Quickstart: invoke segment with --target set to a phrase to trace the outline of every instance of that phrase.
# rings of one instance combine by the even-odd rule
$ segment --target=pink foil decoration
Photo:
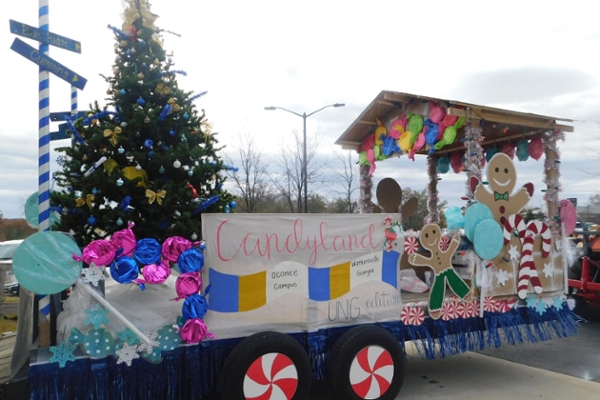
[[[175,300],[184,299],[193,294],[199,293],[202,288],[202,280],[199,274],[195,272],[191,272],[182,274],[177,278],[175,286],[176,291],[178,296]]]
[[[165,240],[162,246],[162,257],[171,262],[176,262],[180,254],[184,251],[192,247],[192,243],[188,240],[182,237],[178,236],[173,236]]]
[[[450,160],[450,164],[453,171],[458,174],[462,171],[463,164],[462,161],[462,155],[460,152],[456,152],[451,156]]]
[[[124,256],[132,256],[135,250],[137,242],[134,234],[132,230],[134,223],[130,222],[127,228],[120,231],[115,232],[110,238],[110,242],[116,250],[123,249],[123,252],[119,255]]]
[[[84,249],[82,253],[82,259],[86,264],[91,265],[93,264],[98,267],[103,266],[108,266],[113,260],[117,251],[109,241],[103,240],[95,240],[89,243]]]
[[[431,108],[429,115],[430,120],[435,123],[437,123],[441,122],[444,118],[446,114],[446,113],[443,107],[435,105],[434,103],[430,102],[429,104]]]
[[[208,332],[208,328],[202,319],[198,318],[194,318],[187,321],[184,325],[180,330],[180,335],[183,340],[188,343],[197,343],[201,342],[204,338],[212,338],[216,337],[212,333]]]
[[[529,155],[536,160],[536,161],[540,159],[544,152],[544,146],[543,139],[540,137],[533,139],[529,142],[528,152],[529,150]]]
[[[500,150],[501,152],[506,154],[507,155],[512,159],[514,159],[515,155],[515,144],[510,142],[506,142],[508,143],[503,144]]]
[[[142,273],[144,278],[147,283],[152,284],[160,284],[166,281],[166,280],[170,275],[171,270],[169,264],[163,258],[159,265],[155,264],[146,265],[143,269]]]

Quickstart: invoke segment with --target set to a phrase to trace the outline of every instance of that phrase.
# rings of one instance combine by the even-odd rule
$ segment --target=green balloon
[[[39,196],[37,191],[28,198],[25,204],[25,216],[28,223],[33,227],[38,227],[39,221]],[[59,221],[58,214],[50,210],[50,226]]]
[[[81,257],[81,251],[76,242],[63,232],[46,231],[37,233],[25,239],[15,252],[13,259],[13,271],[20,285],[36,294],[52,294],[61,292],[74,284],[80,275],[82,268],[82,262],[74,260],[73,255]]]

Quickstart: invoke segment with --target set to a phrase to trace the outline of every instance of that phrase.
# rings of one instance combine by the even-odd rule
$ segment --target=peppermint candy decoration
[[[471,303],[462,302],[458,302],[456,306],[456,317],[459,318],[467,318],[471,317],[469,307]]]
[[[298,385],[298,372],[292,360],[282,353],[267,353],[255,360],[248,369],[244,377],[243,388],[244,398],[250,400],[270,400],[274,399],[291,400],[296,392]]]
[[[478,300],[474,300],[470,303],[468,303],[468,312],[467,314],[472,317],[478,317],[480,313],[480,303]]]
[[[504,313],[508,312],[515,307],[517,300],[515,299],[509,299],[507,300],[500,300],[498,306],[498,310],[496,311]]]
[[[425,314],[422,308],[418,306],[410,305],[411,304],[404,306],[401,315],[401,321],[406,325],[413,325],[417,326],[422,324],[425,318]]]
[[[418,249],[418,242],[416,238],[417,237],[406,237],[404,245],[404,249],[406,254],[409,254],[416,253]]]
[[[484,311],[489,312],[497,312],[499,308],[499,301],[494,299],[492,296],[489,296],[484,298]]]
[[[451,238],[448,236],[443,236],[440,241],[439,246],[442,251],[446,251],[448,249],[451,242]]]
[[[457,316],[457,302],[453,301],[448,301],[443,304],[441,314],[441,318],[445,321],[452,320],[450,319],[455,319]]]
[[[387,392],[391,385],[394,373],[394,363],[390,353],[385,348],[375,345],[364,347],[353,360],[349,370],[350,380],[350,384],[357,397],[364,399],[371,399],[380,398]]]

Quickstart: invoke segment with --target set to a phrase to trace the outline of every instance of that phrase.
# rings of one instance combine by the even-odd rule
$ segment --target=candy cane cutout
[[[542,248],[542,256],[545,257],[549,256],[551,245],[551,233],[546,224],[539,221],[531,221],[527,226],[527,230],[523,241],[522,252],[518,277],[518,294],[519,298],[524,299],[527,297],[528,283],[531,282],[534,292],[538,294],[542,293],[542,287],[534,261],[533,256],[533,248],[535,237],[541,234],[543,243]]]
[[[525,223],[521,215],[517,214],[513,214],[507,218],[504,227],[504,244],[506,245],[510,243],[514,229],[516,228],[520,239],[522,243],[526,232],[527,228]]]

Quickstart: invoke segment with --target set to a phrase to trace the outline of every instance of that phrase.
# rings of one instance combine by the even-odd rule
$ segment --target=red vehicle
[[[569,276],[568,282],[569,292],[576,301],[576,307],[574,311],[579,315],[587,319],[591,319],[600,317],[600,238],[600,232],[595,230],[591,231],[586,223],[580,222],[582,229],[573,240],[581,244],[581,249],[576,262],[571,265],[568,272]]]

